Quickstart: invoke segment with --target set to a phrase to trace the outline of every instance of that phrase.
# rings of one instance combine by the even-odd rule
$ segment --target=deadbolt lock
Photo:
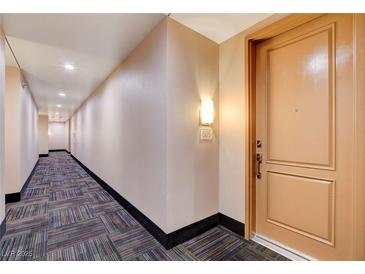
[[[261,140],[257,140],[256,143],[257,148],[261,148],[262,146],[262,141]]]

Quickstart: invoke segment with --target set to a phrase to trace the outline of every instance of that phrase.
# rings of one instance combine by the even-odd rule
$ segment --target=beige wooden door
[[[352,172],[354,127],[353,112],[354,96],[352,84],[353,70],[352,15],[332,15],[323,16],[282,34],[258,44],[256,48],[256,138],[263,143],[257,147],[257,152],[262,159],[260,167],[261,178],[256,178],[256,233],[318,259],[329,260],[345,260],[353,258],[352,228],[353,230],[352,198],[353,176]]]

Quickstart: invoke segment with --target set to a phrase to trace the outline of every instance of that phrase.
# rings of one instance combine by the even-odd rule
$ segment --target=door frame
[[[256,131],[256,109],[255,72],[255,51],[257,43],[264,40],[269,39],[317,18],[326,14],[291,14],[246,36],[244,41],[245,73],[244,77],[245,81],[244,95],[245,115],[245,171],[245,239],[252,239],[255,228],[255,189],[256,139],[255,135]],[[354,178],[354,197],[353,201],[354,223],[353,237],[354,245],[354,259],[365,259],[365,236],[363,232],[365,229],[365,202],[363,198],[365,194],[365,114],[364,106],[365,100],[365,14],[353,14],[353,32],[354,40],[353,54],[354,74],[353,81],[355,94],[354,103],[354,117],[355,137],[354,144],[356,153],[354,153],[354,166],[353,170]]]

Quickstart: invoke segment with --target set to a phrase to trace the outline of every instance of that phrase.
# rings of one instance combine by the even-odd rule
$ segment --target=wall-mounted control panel
[[[201,128],[200,126],[200,140],[203,141],[212,141],[213,139],[213,129],[210,127],[206,126],[202,126]]]

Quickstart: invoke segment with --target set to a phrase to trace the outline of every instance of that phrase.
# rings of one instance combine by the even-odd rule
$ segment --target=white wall
[[[206,95],[216,98],[218,107],[218,45],[194,32],[167,18],[148,35],[145,39],[109,77],[102,85],[79,109],[72,118],[72,154],[105,181],[167,233],[209,216],[218,212],[218,143],[217,139],[210,143],[199,142],[199,108],[201,96]]]
[[[5,193],[12,193],[19,192],[28,178],[38,159],[38,112],[37,107],[28,89],[22,87],[21,81],[21,73],[19,69],[15,67],[6,66],[6,71],[5,80],[6,84],[5,93]]]
[[[4,172],[5,174],[5,166],[4,162],[5,158],[5,153],[4,149],[5,139],[4,111],[5,91],[5,55],[4,40],[4,36],[0,25],[0,224],[4,220],[5,216],[5,177]]]
[[[41,154],[48,154],[49,149],[48,136],[48,115],[39,115],[38,120],[38,153]]]
[[[64,122],[49,122],[48,125],[48,138],[49,150],[54,150],[61,149],[68,150],[68,123]]]

